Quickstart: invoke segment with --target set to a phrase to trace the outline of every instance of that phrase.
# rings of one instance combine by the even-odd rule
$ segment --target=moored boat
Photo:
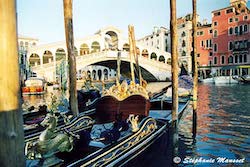
[[[70,150],[63,150],[62,152],[56,149],[56,143],[52,144],[54,149],[53,156],[47,157],[49,153],[46,151],[43,152],[39,151],[39,144],[44,143],[40,140],[43,136],[43,135],[50,125],[41,133],[35,137],[28,139],[26,145],[26,151],[29,164],[33,164],[26,166],[39,165],[44,166],[45,161],[47,166],[51,165],[72,166],[119,166],[127,163],[143,152],[158,140],[167,130],[171,122],[171,111],[172,101],[164,100],[160,97],[150,101],[146,90],[141,86],[132,82],[128,86],[127,82],[123,82],[122,84],[114,86],[107,90],[103,91],[102,97],[97,101],[95,114],[91,116],[95,119],[92,119],[82,116],[64,125],[54,129],[53,133],[58,135],[51,135],[54,136],[64,136],[65,142],[69,144],[70,140],[67,139],[72,137],[73,148]],[[186,102],[179,102],[179,118],[185,109],[188,103]],[[91,120],[92,125],[78,122],[83,119]],[[79,126],[81,125],[80,131],[72,130]],[[55,139],[53,138],[47,140],[52,142]],[[93,120],[95,120],[95,124],[93,126]],[[48,161],[53,158],[53,162]],[[61,134],[67,134],[67,137]]]
[[[244,75],[239,78],[241,78],[241,82],[246,83],[250,83],[250,75]]]
[[[46,82],[43,78],[31,77],[26,80],[24,84],[25,84],[22,88],[22,94],[25,95],[40,94],[44,94],[46,91]]]
[[[214,78],[207,78],[203,79],[200,79],[200,82],[205,83],[214,83]]]
[[[235,80],[233,76],[217,76],[215,77],[214,78],[214,83],[217,84],[238,84],[239,82],[236,78]]]

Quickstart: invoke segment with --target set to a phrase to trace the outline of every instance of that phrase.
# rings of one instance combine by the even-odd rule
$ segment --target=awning
[[[238,66],[224,66],[220,69],[223,70],[236,69],[241,68]]]
[[[250,68],[250,65],[244,65],[246,66],[242,65],[238,67],[241,68]]]

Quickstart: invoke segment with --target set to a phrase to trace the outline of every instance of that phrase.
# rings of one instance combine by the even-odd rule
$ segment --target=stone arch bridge
[[[123,36],[122,31],[113,26],[109,26],[99,30],[95,34],[81,39],[77,39],[74,41],[75,47],[75,52],[78,75],[86,66],[95,64],[108,66],[114,69],[114,62],[117,58],[118,52],[120,52],[122,62],[129,62],[129,43],[127,38]],[[61,42],[51,43],[33,47],[28,50],[27,56],[27,60],[33,72],[37,73],[37,75],[43,77],[48,81],[52,82],[56,80],[57,72],[57,65],[59,61],[66,60],[67,47],[66,47],[65,40]],[[163,51],[159,49],[153,44],[149,46],[142,42],[136,41],[136,53],[139,57],[140,65],[142,68],[145,75],[152,77],[158,80],[165,80],[166,78],[171,76],[170,68],[171,60],[171,54],[167,52]],[[108,69],[101,69],[104,70]]]
[[[82,69],[83,69],[87,66],[92,65],[104,65],[114,69],[116,68],[116,62],[118,54],[122,55],[121,56],[121,61],[124,62],[130,62],[129,52],[123,51],[101,51],[103,52],[99,52],[86,55],[82,56],[77,56],[76,59],[76,68],[78,73],[81,73]],[[144,75],[144,78],[147,79],[147,75],[148,76],[152,77],[149,79],[162,80],[166,80],[166,78],[170,78],[171,76],[171,67],[169,64],[146,58],[140,55],[139,59],[139,63]],[[38,77],[43,77],[47,80],[50,81],[54,81],[56,77],[55,74],[56,73],[55,62],[52,62],[48,63],[42,65],[44,66],[36,66],[32,67],[32,71],[36,73]]]

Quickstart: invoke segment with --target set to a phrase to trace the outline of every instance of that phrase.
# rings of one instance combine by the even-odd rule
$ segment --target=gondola
[[[171,122],[171,101],[164,101],[164,107],[160,106],[157,101],[150,100],[144,88],[137,84],[128,85],[125,81],[120,85],[111,87],[110,89],[103,92],[103,95],[97,102],[96,110],[94,115],[92,115],[91,124],[84,124],[79,131],[71,130],[65,126],[60,128],[53,133],[58,134],[63,133],[72,138],[73,147],[70,151],[66,150],[61,151],[55,150],[55,151],[52,157],[45,157],[48,155],[34,156],[33,159],[29,156],[30,160],[28,160],[29,164],[40,166],[51,166],[55,165],[64,166],[121,166],[134,159],[137,155],[141,154],[164,134],[165,134]],[[29,150],[37,150],[40,136],[36,142],[29,144],[36,148],[26,146],[28,155],[37,155],[40,153],[39,151],[31,154]],[[179,103],[179,117],[186,107],[188,103],[182,102],[184,103]],[[70,123],[66,126],[74,127],[74,123]],[[53,161],[47,160],[49,159],[53,159]]]
[[[25,141],[30,139],[29,138],[40,135],[39,134],[46,129],[39,124],[45,119],[47,112],[48,114],[48,109],[46,105],[42,105],[35,109],[35,107],[30,107],[27,111],[23,113],[24,127],[24,131]],[[93,89],[83,90],[77,90],[78,108],[81,115],[85,115],[88,116],[92,115],[95,111],[96,102],[100,97],[100,92],[98,89],[92,88]],[[65,118],[67,117],[71,118],[72,114],[69,109],[64,107],[64,109],[59,109],[60,112],[55,113],[57,117],[58,121],[58,123],[57,121],[58,126],[63,126],[66,122],[65,123]]]

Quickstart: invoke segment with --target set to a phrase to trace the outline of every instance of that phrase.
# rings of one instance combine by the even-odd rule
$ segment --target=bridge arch
[[[38,54],[34,53],[30,55],[32,56],[29,57],[29,62],[30,66],[36,66],[41,64],[41,60]]]
[[[84,43],[82,45],[81,43],[80,50],[80,55],[90,54],[88,53],[90,53],[89,49],[90,51],[88,44]]]
[[[118,48],[118,34],[114,31],[110,30],[106,32],[105,35],[105,41],[108,46],[108,49],[115,50],[119,49]]]
[[[66,59],[66,53],[64,49],[62,48],[58,48],[56,51],[55,55],[56,59],[56,61],[63,60],[61,59]]]
[[[43,54],[43,64],[44,64],[48,63],[53,62],[53,56],[51,51],[47,50],[45,50]]]
[[[151,59],[157,60],[157,56],[155,52],[152,52],[150,58]]]
[[[126,44],[123,44],[123,49],[121,50],[129,52],[130,50],[129,44],[128,43],[124,43]]]
[[[99,52],[101,48],[100,47],[100,43],[96,41],[94,41],[93,43],[92,41],[91,49],[91,53]]]

